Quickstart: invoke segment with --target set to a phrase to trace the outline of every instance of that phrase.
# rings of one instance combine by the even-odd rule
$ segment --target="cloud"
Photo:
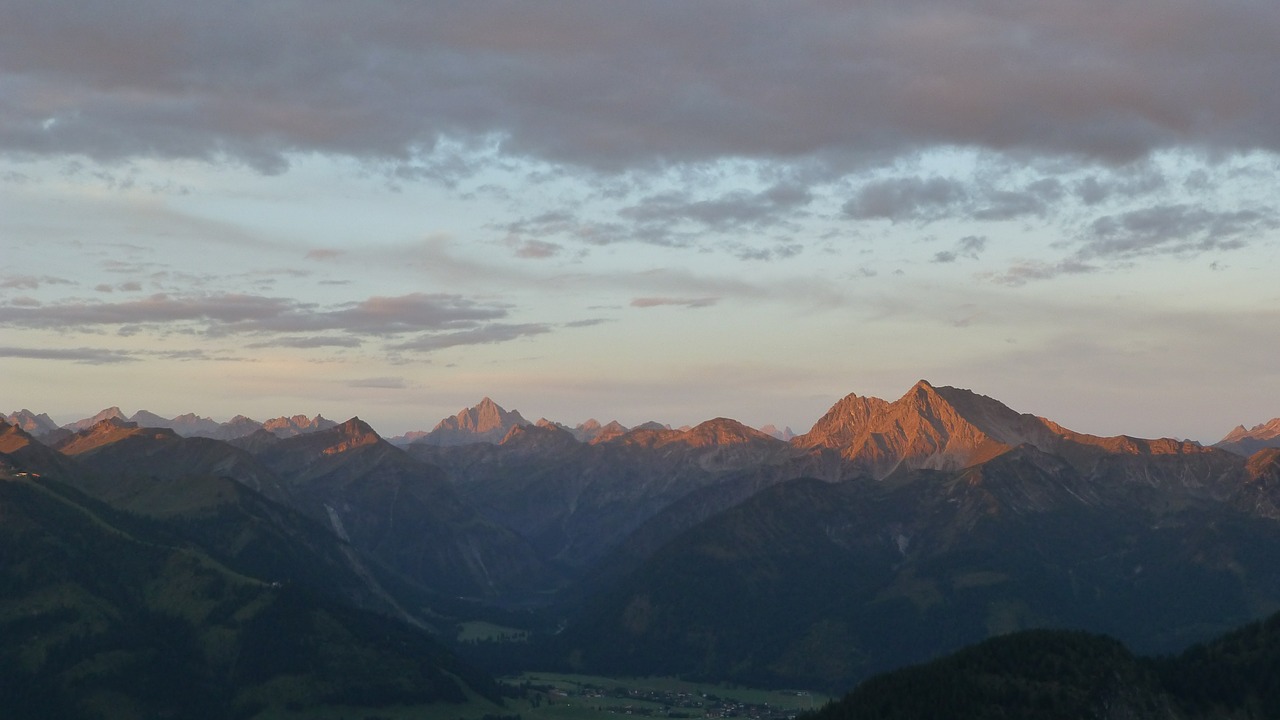
[[[357,337],[336,337],[314,336],[297,337],[283,336],[267,341],[250,343],[245,346],[251,349],[274,347],[282,347],[304,349],[311,349],[325,347],[339,347],[352,348],[359,347],[364,343]]]
[[[500,324],[496,323],[463,331],[422,335],[406,341],[388,345],[387,350],[396,351],[430,352],[456,346],[501,343],[524,337],[548,333],[552,328],[545,324]]]
[[[961,4],[914,0],[868,6],[800,0],[793,3],[604,4],[583,0],[544,3],[484,2],[455,5],[308,3],[304,22],[295,4],[280,0],[244,5],[230,0],[184,3],[148,0],[86,6],[64,0],[9,0],[0,34],[0,152],[84,156],[99,160],[147,157],[230,159],[269,173],[284,171],[295,153],[343,155],[383,163],[414,176],[473,172],[477,153],[450,148],[495,147],[503,154],[610,172],[736,157],[788,161],[817,157],[849,167],[907,155],[928,147],[971,147],[1124,164],[1170,147],[1190,147],[1225,153],[1280,149],[1280,97],[1270,91],[1272,69],[1280,64],[1280,6],[1267,0],[1220,3],[1170,2],[1155,4],[1076,0],[1047,4],[984,0]]]
[[[551,257],[557,254],[562,250],[561,246],[553,243],[537,240],[526,240],[518,246],[515,253],[517,257],[529,259],[543,259]]]
[[[1100,268],[1074,259],[1067,259],[1054,262],[1024,261],[1016,263],[1003,273],[985,273],[979,276],[997,283],[1014,287],[1024,285],[1029,282],[1052,279],[1062,275],[1072,275],[1096,272]]]
[[[1191,254],[1212,250],[1238,249],[1263,232],[1280,226],[1280,221],[1273,212],[1253,209],[1220,211],[1184,204],[1151,207],[1098,218],[1089,227],[1087,240],[1077,253],[1082,258],[1118,257],[1123,258],[1161,253],[1176,254]]]
[[[346,387],[365,389],[405,389],[410,386],[405,379],[398,377],[375,377],[353,380],[346,383]]]
[[[325,248],[311,249],[306,253],[304,257],[309,260],[324,261],[334,260],[342,256],[344,252],[340,250]]]
[[[935,177],[927,179],[911,178],[894,178],[871,182],[861,188],[858,193],[843,206],[845,214],[855,219],[930,220],[944,216],[963,204],[968,198],[968,192],[962,183],[946,178]]]
[[[689,298],[661,297],[643,297],[633,299],[630,303],[631,307],[642,308],[648,308],[664,306],[682,306],[688,308],[701,308],[713,306],[719,301],[719,297]]]
[[[669,226],[687,222],[720,232],[745,228],[758,228],[774,224],[791,217],[795,211],[811,203],[814,195],[806,188],[795,184],[781,183],[760,192],[731,191],[710,199],[698,200],[683,192],[672,192],[649,196],[633,206],[624,208],[617,213],[624,219],[650,225]]]
[[[110,303],[71,300],[35,308],[17,307],[12,304],[0,306],[0,326],[55,329],[101,325],[196,325],[213,334],[248,333],[308,333],[340,331],[358,335],[392,336],[406,333],[464,328],[506,316],[508,309],[506,305],[479,302],[458,295],[417,293],[396,297],[375,297],[330,308],[283,298],[238,294],[217,294],[190,296],[156,294],[140,300]]]
[[[961,257],[977,260],[985,249],[987,242],[986,237],[976,236],[967,236],[960,239],[953,250],[940,251],[935,254],[933,261],[939,263],[952,263]]]
[[[587,319],[566,322],[562,326],[566,328],[573,328],[590,327],[612,322],[612,320],[605,318],[591,318]]]
[[[132,362],[139,359],[132,354],[120,351],[85,347],[70,349],[0,347],[0,357],[42,360],[55,360],[97,365]]]
[[[42,285],[74,285],[72,281],[52,276],[14,275],[0,277],[0,289],[14,289],[33,290],[37,289]]]

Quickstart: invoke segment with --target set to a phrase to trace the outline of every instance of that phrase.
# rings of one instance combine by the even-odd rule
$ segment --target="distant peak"
[[[322,450],[324,455],[332,455],[348,451],[360,447],[377,444],[383,441],[373,428],[356,416],[340,424],[336,424],[330,428],[313,434],[304,434],[311,437],[325,438],[325,442],[329,442],[336,437],[337,441]]]
[[[376,431],[369,425],[357,416],[353,417],[342,423],[335,426],[339,429],[342,434],[362,434],[360,435],[370,434],[377,435]]]
[[[499,442],[513,426],[532,425],[516,411],[507,411],[486,395],[475,407],[461,409],[456,415],[442,419],[423,440],[428,444],[448,445],[475,442]]]

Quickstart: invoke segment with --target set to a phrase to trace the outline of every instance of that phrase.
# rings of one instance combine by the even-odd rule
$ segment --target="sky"
[[[1218,440],[1233,427],[1280,416],[1280,208],[1280,4],[1272,0],[864,2],[512,2],[137,0],[0,0],[0,412],[28,408],[67,423],[106,407],[214,417],[361,416],[385,436],[425,428],[486,396],[532,420],[692,423],[720,416],[803,431],[848,392],[897,399],[918,379],[970,389],[1082,432]]]

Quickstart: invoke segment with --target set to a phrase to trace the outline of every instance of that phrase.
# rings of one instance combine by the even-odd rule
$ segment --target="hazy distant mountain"
[[[217,439],[229,440],[249,435],[263,428],[263,424],[244,415],[237,415],[230,420],[221,424],[212,436]]]
[[[790,442],[796,435],[789,426],[779,430],[774,424],[768,424],[758,429],[762,432],[785,442]]]
[[[313,419],[302,415],[274,418],[263,423],[263,428],[281,438],[293,437],[302,434],[324,430],[335,427],[339,424],[317,414]]]
[[[16,425],[32,436],[37,437],[57,430],[59,426],[46,413],[36,414],[29,410],[23,409],[11,413],[1,419],[12,425]]]
[[[459,445],[484,442],[498,443],[513,427],[531,425],[516,411],[507,411],[486,396],[474,407],[463,409],[455,416],[443,419],[427,435],[414,442],[432,445]]]
[[[1265,448],[1280,447],[1280,418],[1275,418],[1266,423],[1255,425],[1252,429],[1247,429],[1242,425],[1236,427],[1214,446],[1221,449],[1247,456]]]
[[[605,441],[624,434],[628,429],[615,420],[603,425],[597,420],[593,418],[585,421],[571,430],[572,434],[578,441],[588,443],[599,441]]]
[[[428,435],[428,431],[415,430],[417,431],[410,431],[402,435],[387,438],[388,442],[399,447],[404,447]]]
[[[220,426],[216,421],[189,413],[169,419],[145,410],[139,410],[128,419],[143,427],[166,428],[171,429],[185,437],[199,436],[206,437],[212,437],[216,435]]]
[[[128,420],[118,407],[114,406],[103,410],[95,415],[65,425],[62,427],[75,433],[93,426],[104,420],[111,419]]]

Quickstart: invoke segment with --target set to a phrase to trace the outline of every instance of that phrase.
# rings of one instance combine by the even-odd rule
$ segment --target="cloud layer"
[[[87,4],[66,0],[3,0],[0,50],[0,150],[21,153],[80,153],[100,159],[152,156],[236,159],[272,173],[286,167],[291,153],[337,153],[414,168],[445,147],[498,146],[502,153],[609,171],[728,157],[802,159],[849,165],[945,144],[1126,163],[1160,149],[1191,146],[1219,152],[1280,149],[1280,101],[1272,71],[1280,64],[1280,7],[1271,1],[1135,3],[1082,0],[1046,4],[991,0],[959,4],[918,0],[850,4],[810,2],[597,3],[593,2],[419,4],[274,1],[246,5],[226,0],[191,3],[139,0]],[[733,206],[692,209],[716,217],[736,217]]]

